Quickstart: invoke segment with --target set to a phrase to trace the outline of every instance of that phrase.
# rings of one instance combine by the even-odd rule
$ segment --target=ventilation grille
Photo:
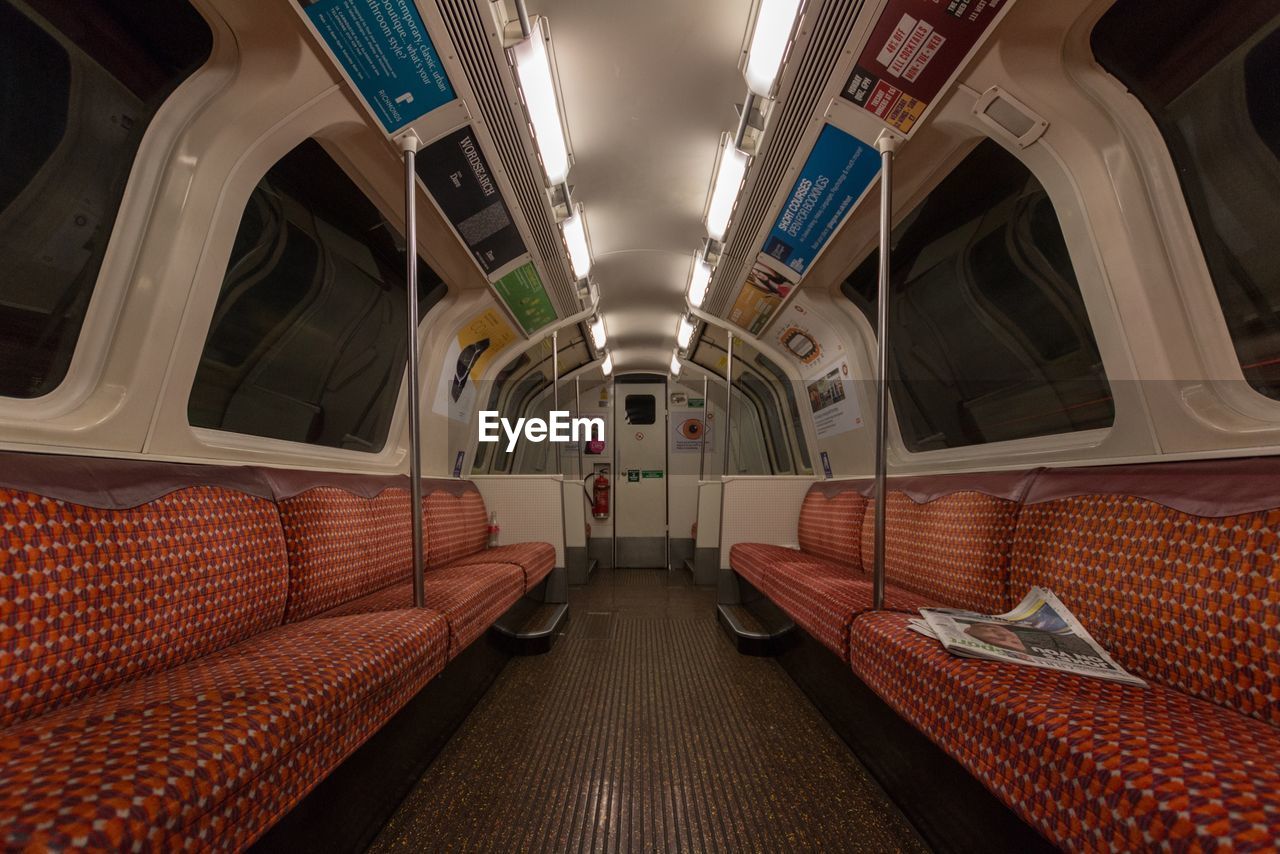
[[[762,156],[758,176],[747,198],[740,200],[736,214],[736,231],[722,258],[708,304],[712,313],[721,315],[741,284],[760,247],[759,241],[761,228],[771,213],[779,186],[788,170],[824,92],[847,44],[863,0],[811,0],[809,13],[815,20],[808,43],[803,47],[794,81],[777,106],[767,129],[767,152]],[[790,61],[797,62],[794,53]]]
[[[541,181],[534,173],[520,134],[523,118],[513,114],[481,15],[475,0],[438,0],[438,6],[476,99],[476,106],[485,122],[504,169],[515,191],[519,205],[544,264],[547,280],[543,283],[564,317],[577,309],[577,301],[573,286],[566,273],[561,240],[548,214]]]

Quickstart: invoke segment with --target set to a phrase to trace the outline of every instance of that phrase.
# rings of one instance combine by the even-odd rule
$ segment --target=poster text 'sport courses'
[[[865,194],[879,173],[880,159],[875,149],[835,126],[828,124],[823,127],[766,240],[764,251],[800,276],[804,275],[855,205]]]
[[[416,172],[441,210],[467,246],[486,275],[491,274],[525,254],[526,249],[487,161],[470,126],[459,129],[426,146],[417,157]]]
[[[305,13],[387,132],[392,133],[457,97],[413,0],[297,0]]]
[[[879,156],[873,148],[833,125],[828,124],[823,127],[766,240],[763,251],[757,257],[730,310],[728,320],[755,335],[760,334],[768,324],[777,308],[807,271],[878,175],[880,167]]]
[[[513,270],[494,283],[495,288],[525,332],[530,334],[555,320],[557,316],[533,263],[528,262]]]
[[[843,97],[877,116],[888,125],[903,133],[908,133],[972,49],[992,25],[996,16],[1014,0],[889,0],[872,29],[869,38],[843,91]]]

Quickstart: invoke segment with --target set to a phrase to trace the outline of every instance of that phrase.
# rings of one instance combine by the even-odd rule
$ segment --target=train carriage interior
[[[1280,7],[1275,0],[341,0],[0,0],[0,847],[7,851],[942,852],[1280,851]]]

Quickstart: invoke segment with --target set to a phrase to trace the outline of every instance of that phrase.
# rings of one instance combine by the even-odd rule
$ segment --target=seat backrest
[[[1122,666],[1147,679],[1280,726],[1280,458],[1267,459],[1051,470],[1038,476],[1028,494],[1017,527],[1012,557],[1011,594],[1016,601],[1034,584],[1051,589]]]
[[[411,499],[406,476],[366,476],[319,472],[267,471],[279,505],[289,562],[289,591],[285,622],[302,620],[412,576],[412,538]]]
[[[886,499],[885,582],[951,606],[987,613],[1001,613],[1009,608],[1009,561],[1020,500],[1031,479],[1030,471],[891,478]],[[869,500],[861,541],[863,567],[869,572],[874,565],[875,501]]]
[[[0,551],[0,728],[130,679],[167,669],[246,639],[282,622],[288,584],[284,540],[270,490],[253,469],[3,453],[0,457],[0,517],[4,523]]]
[[[488,515],[483,498],[475,485],[469,481],[440,479],[424,481],[424,490],[428,530],[427,565],[434,568],[485,549],[488,541]]]
[[[802,551],[854,568],[860,568],[859,544],[862,530],[862,521],[866,508],[866,499],[859,490],[864,486],[860,481],[816,482],[808,491],[802,503],[798,523],[798,542]]]

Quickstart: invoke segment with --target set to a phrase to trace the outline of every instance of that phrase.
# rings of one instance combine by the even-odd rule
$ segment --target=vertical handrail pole
[[[586,474],[584,469],[583,448],[583,442],[579,440],[575,442],[577,446],[578,468],[577,473],[580,483],[582,483],[585,492],[585,480]],[[581,418],[580,376],[575,376],[575,418]]]
[[[708,392],[709,388],[709,378],[704,374],[703,403],[704,414],[703,421],[703,430],[700,438],[699,459],[699,483],[703,479],[705,467],[706,435],[709,425],[709,419],[710,409]]]
[[[892,165],[899,138],[885,132],[876,142],[881,156],[880,228],[876,339],[877,343],[874,378],[876,391],[875,474],[875,509],[873,583],[873,609],[882,610],[884,606],[885,584],[885,543],[886,513],[888,392],[887,387],[888,337],[888,318],[892,216]]]
[[[415,608],[425,608],[424,579],[424,543],[421,468],[421,442],[419,368],[419,310],[417,268],[416,215],[416,181],[415,160],[420,141],[415,133],[409,132],[399,138],[404,157],[407,315],[407,378],[412,521],[413,556],[413,598]]]
[[[733,343],[734,339],[733,333],[729,331],[727,349],[726,384],[726,415],[723,464],[722,471],[722,480],[729,474],[732,415],[732,375],[734,363]]]
[[[553,414],[559,411],[559,391],[558,384],[559,380],[558,359],[558,329],[553,331],[552,336],[553,356],[552,360],[553,364],[553,403],[552,410]],[[563,475],[563,464],[560,449],[557,445],[555,449],[557,474]]]

